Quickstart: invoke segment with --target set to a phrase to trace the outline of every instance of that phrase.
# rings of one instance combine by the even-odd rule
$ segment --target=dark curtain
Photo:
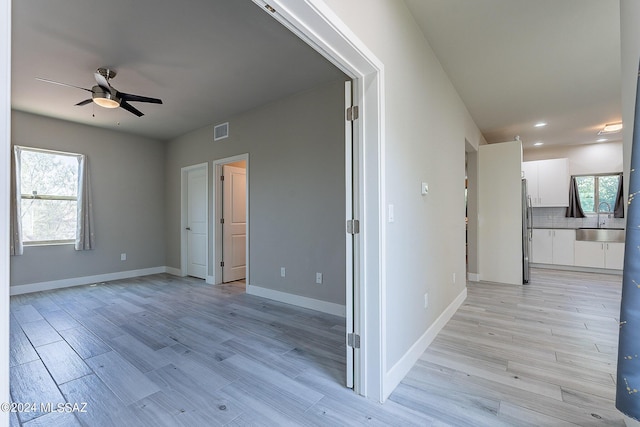
[[[640,84],[637,85],[636,102],[634,123],[629,124],[633,127],[633,136],[627,216],[626,238],[620,319],[618,358],[616,390],[616,408],[631,418],[640,419],[640,353],[640,289],[638,285],[640,281],[640,256],[638,256],[638,247],[640,247],[640,205],[635,201],[635,197],[640,193],[640,131]]]
[[[585,216],[584,212],[581,206],[580,201],[576,178],[572,177],[570,181],[569,194],[569,205],[566,211],[566,217],[580,218],[584,218]]]
[[[623,183],[623,178],[620,174],[619,184],[616,197],[614,212],[614,218],[624,218],[624,206]]]

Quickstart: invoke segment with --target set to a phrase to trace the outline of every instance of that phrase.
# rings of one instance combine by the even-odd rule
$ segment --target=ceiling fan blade
[[[96,72],[95,74],[94,72],[95,79],[98,85],[106,89],[109,89],[110,87],[108,80],[102,75],[100,73]]]
[[[161,99],[141,96],[133,94],[118,92],[118,97],[125,101],[140,102],[159,104],[163,103]]]
[[[68,84],[55,81],[37,77],[35,79],[40,81],[54,84],[84,90],[89,92],[93,92],[92,91],[91,89],[83,88],[81,87]]]
[[[77,106],[83,106],[88,104],[94,101],[91,99],[87,99],[85,100],[84,100],[74,105]]]
[[[139,117],[143,116],[144,114],[140,111],[126,102],[126,100],[122,100],[120,104],[120,107],[126,110]]]

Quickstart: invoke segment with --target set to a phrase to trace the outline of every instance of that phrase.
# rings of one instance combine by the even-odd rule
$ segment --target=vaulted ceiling
[[[96,126],[111,128],[164,140],[225,119],[232,115],[342,77],[341,72],[286,29],[250,0],[134,0],[87,1],[83,0],[48,0],[39,2],[14,0],[12,23],[12,104],[15,109]],[[146,115],[139,118],[122,109],[110,110],[90,104],[83,106],[73,105],[91,96],[89,92],[34,80],[39,77],[86,88],[96,85],[93,74],[101,66],[113,67],[118,73],[111,83],[118,91],[163,99],[163,105],[131,103]]]
[[[249,0],[187,0],[180,2],[165,0],[112,0],[108,2],[89,2],[82,0],[48,0],[43,2],[13,1],[12,103],[15,109],[91,125],[112,128],[165,140],[225,119],[237,113],[344,76],[341,72]],[[404,0],[408,6],[481,131],[489,143],[511,140],[518,134],[527,148],[539,140],[548,145],[593,143],[604,124],[621,121],[619,0]],[[104,65],[115,69],[118,73],[111,83],[120,91],[163,99],[164,105],[133,103],[146,115],[139,118],[121,109],[109,110],[92,105],[73,106],[90,95],[84,91],[34,80],[37,76],[89,89],[95,84],[93,72]],[[532,127],[541,120],[549,124],[543,128]]]

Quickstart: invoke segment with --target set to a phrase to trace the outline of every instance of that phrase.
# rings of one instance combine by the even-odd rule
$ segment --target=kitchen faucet
[[[608,203],[603,201],[598,204],[597,213],[597,228],[601,228],[602,225],[605,225],[605,221],[604,220],[601,225],[600,221],[600,215],[601,211],[600,209],[603,204],[607,207],[606,213],[610,213],[611,211],[611,207]]]

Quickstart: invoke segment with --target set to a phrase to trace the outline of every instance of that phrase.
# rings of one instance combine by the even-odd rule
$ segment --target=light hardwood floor
[[[617,330],[621,277],[534,269],[531,285],[521,287],[469,282],[467,300],[384,405],[356,396],[344,387],[344,319],[244,294],[243,285],[209,286],[198,280],[162,275],[11,297],[11,394],[14,402],[86,403],[86,413],[58,413],[26,412],[11,415],[12,426],[94,426],[337,425],[460,426],[533,425],[623,425],[622,416],[613,408]]]

